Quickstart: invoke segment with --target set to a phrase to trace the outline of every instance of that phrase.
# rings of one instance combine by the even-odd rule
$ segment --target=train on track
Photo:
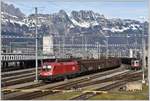
[[[92,73],[97,72],[104,70],[107,70],[115,68],[120,66],[121,64],[121,60],[118,58],[110,58],[108,59],[83,59],[67,61],[63,61],[49,62],[44,62],[41,68],[40,72],[39,79],[46,81],[50,81],[58,79],[62,78],[60,79],[62,79],[75,77],[79,75],[83,75]]]
[[[134,70],[138,70],[142,68],[142,60],[138,58],[121,58],[122,64],[124,64],[129,65],[128,69]]]
[[[136,70],[141,69],[142,65],[142,61],[138,59],[134,59],[132,60],[131,61],[131,69],[132,69]]]

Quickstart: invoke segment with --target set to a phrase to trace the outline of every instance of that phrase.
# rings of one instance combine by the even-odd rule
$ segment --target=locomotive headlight
[[[53,68],[51,66],[47,66],[48,70],[49,69]]]
[[[47,66],[43,66],[44,70],[46,67]]]
[[[45,65],[44,64],[43,69],[51,69],[53,67],[50,65]]]

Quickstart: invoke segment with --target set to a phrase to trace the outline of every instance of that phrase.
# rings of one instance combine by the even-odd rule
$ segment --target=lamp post
[[[144,70],[145,72],[145,40],[143,35],[142,37],[142,48],[143,46],[142,53],[143,54],[142,57],[143,61],[142,62],[143,66],[142,64],[143,67],[142,69],[143,73],[143,76],[142,83],[145,83]],[[143,32],[143,34],[144,34],[144,33]]]
[[[99,52],[98,57],[100,60],[101,56],[101,44],[99,44],[98,46],[99,48]]]
[[[135,58],[139,58],[137,56],[137,48],[138,42],[137,35],[135,35]]]
[[[150,75],[150,27],[149,25],[148,38],[148,80],[150,80],[150,77],[149,79]],[[149,95],[150,93],[150,86],[149,88]],[[150,2],[149,3],[150,5]],[[150,83],[150,82],[149,81],[149,83]]]
[[[145,76],[144,78],[145,74],[144,72],[145,70],[145,62],[146,64],[145,59],[145,44],[144,31],[144,22],[143,23],[142,29],[143,29],[141,33],[142,35],[142,40],[141,38],[142,44],[142,48],[141,46],[142,50],[142,73],[143,71],[142,78],[142,82],[144,85],[145,81]],[[145,20],[145,18],[144,17],[140,17],[140,19],[144,21]]]
[[[85,35],[85,52],[87,52],[87,39]]]
[[[62,41],[63,41],[62,44],[63,50],[62,48],[63,52],[62,51],[63,55],[61,56],[65,57],[65,38],[66,36],[65,35],[61,37],[63,38]]]
[[[99,60],[99,42],[96,42],[97,50],[97,54]]]
[[[73,48],[74,44],[74,36],[72,36],[72,50],[71,48],[72,52],[71,52],[73,55],[74,51],[73,53],[74,46]]]
[[[38,35],[37,25],[38,21],[37,14],[37,7],[35,7],[35,11],[36,21],[35,27],[36,41],[36,50],[35,54],[36,58],[35,63],[36,61],[36,77],[34,81],[37,82],[38,82],[38,40],[37,33]]]
[[[58,42],[59,46],[59,51],[58,54],[60,59],[61,53],[61,36],[58,36],[59,41],[58,39],[59,44]]]
[[[84,51],[83,40],[83,35],[81,33],[80,37],[81,35],[81,41],[82,53]]]
[[[128,52],[130,48],[129,46],[129,42],[128,38],[130,37],[127,33],[126,39],[127,37],[127,42],[126,40],[127,44],[126,42],[127,46],[126,44],[127,49],[127,53]],[[130,51],[129,54],[128,56],[130,56]]]
[[[105,36],[106,40],[107,41],[104,41],[106,45],[106,59],[108,59],[109,52],[108,48],[110,47],[108,47],[109,41],[108,43],[109,39],[108,40],[109,36]]]

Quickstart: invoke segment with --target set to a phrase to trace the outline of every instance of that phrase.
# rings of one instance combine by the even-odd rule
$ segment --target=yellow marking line
[[[7,92],[8,91],[12,92],[16,91],[23,92],[34,92],[38,91],[45,92],[51,91],[52,92],[64,92],[62,93],[68,92],[72,92],[76,91],[77,92],[86,93],[91,92],[96,94],[99,93],[107,93],[107,91],[96,91],[90,90],[92,91],[88,90],[83,91],[79,90],[57,90],[43,89],[2,89],[2,92]]]
[[[83,93],[90,93],[91,92],[96,94],[99,93],[109,93],[106,91],[83,91]]]

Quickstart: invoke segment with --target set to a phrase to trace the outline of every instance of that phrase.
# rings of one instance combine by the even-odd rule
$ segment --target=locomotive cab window
[[[42,69],[46,71],[48,71],[52,69],[52,67],[53,66],[49,65],[46,64],[45,66],[44,64]]]

